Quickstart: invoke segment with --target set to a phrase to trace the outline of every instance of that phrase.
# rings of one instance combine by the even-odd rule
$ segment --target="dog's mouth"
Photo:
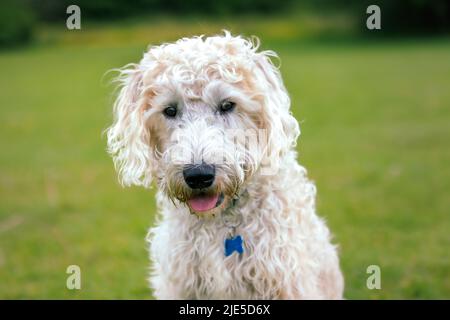
[[[205,213],[212,210],[217,208],[223,204],[225,197],[223,193],[215,194],[200,193],[195,195],[186,201],[191,210],[197,213]]]

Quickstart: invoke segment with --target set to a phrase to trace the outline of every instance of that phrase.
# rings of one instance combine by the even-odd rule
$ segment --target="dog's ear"
[[[298,137],[300,133],[299,125],[297,121],[290,112],[290,98],[284,85],[282,79],[279,69],[271,62],[271,57],[278,57],[273,51],[264,51],[256,54],[255,62],[257,67],[256,73],[257,79],[261,79],[264,99],[264,105],[263,109],[265,126],[268,133],[268,143],[266,153],[269,159],[278,159],[295,146]]]
[[[119,93],[114,104],[113,115],[114,113],[114,123],[107,129],[108,151],[112,156],[121,184],[125,186],[136,185],[149,187],[151,183],[152,162],[154,158],[150,145],[150,134],[148,129],[145,124],[145,116],[146,100],[143,93],[144,88],[143,81],[143,72],[138,64],[130,64],[119,70],[120,74],[116,79],[119,84]]]

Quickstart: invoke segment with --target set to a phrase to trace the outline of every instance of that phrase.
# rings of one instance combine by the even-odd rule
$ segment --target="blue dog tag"
[[[239,234],[238,236],[230,238],[231,239],[225,239],[225,256],[229,256],[235,251],[242,255],[243,251],[243,240],[241,236]]]

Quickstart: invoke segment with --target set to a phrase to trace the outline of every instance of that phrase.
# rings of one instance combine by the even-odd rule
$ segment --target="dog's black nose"
[[[214,165],[202,164],[197,165],[188,165],[184,168],[183,173],[184,179],[188,186],[193,189],[199,189],[206,188],[212,185],[214,181],[215,175],[215,169]]]

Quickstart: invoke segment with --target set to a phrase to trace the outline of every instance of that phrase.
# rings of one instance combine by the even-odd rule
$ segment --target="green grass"
[[[450,202],[450,149],[448,143],[450,132],[450,41],[443,39],[431,41],[339,44],[302,44],[294,35],[291,43],[285,38],[278,42],[276,33],[265,39],[263,26],[244,29],[260,36],[282,57],[282,72],[292,97],[294,113],[303,126],[299,145],[300,159],[318,185],[318,212],[327,219],[341,250],[341,262],[346,281],[345,297],[350,298],[450,298],[450,221],[448,217]],[[112,163],[105,151],[105,140],[101,133],[111,121],[111,89],[102,80],[105,71],[139,59],[145,47],[145,27],[129,44],[119,28],[104,27],[88,35],[64,35],[54,43],[0,53],[0,214],[0,298],[152,298],[147,285],[148,253],[144,239],[148,227],[153,223],[155,208],[152,191],[136,188],[122,189],[117,183]],[[220,27],[191,23],[169,33],[149,33],[152,42],[172,40],[180,34],[202,32],[209,27],[217,33]],[[82,271],[82,291],[66,290],[66,266],[78,264]],[[382,272],[382,291],[366,289],[366,267],[372,264],[380,265]],[[159,22],[152,25],[153,31],[160,26]],[[133,33],[128,25],[124,32]],[[239,25],[231,30],[241,32]],[[103,42],[105,34],[112,36]]]

